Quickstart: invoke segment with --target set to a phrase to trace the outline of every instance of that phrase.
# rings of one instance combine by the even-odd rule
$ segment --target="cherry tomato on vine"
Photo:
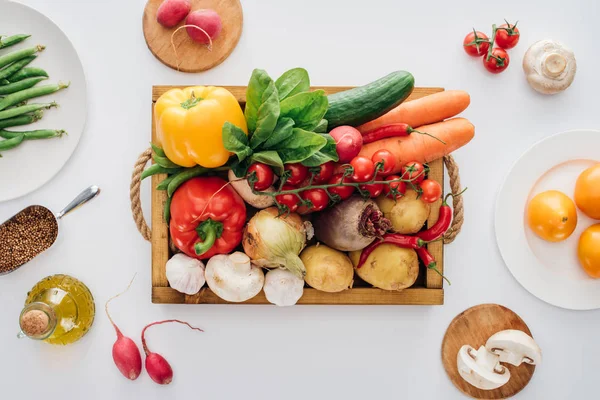
[[[393,182],[388,185],[383,185],[383,193],[385,193],[387,197],[392,198],[399,198],[403,196],[406,192],[407,186],[405,182],[401,181],[396,181],[398,182]],[[385,178],[386,181],[390,181],[400,179],[400,176],[396,175],[391,175]],[[395,196],[392,192],[392,189],[395,189]]]
[[[421,182],[420,187],[422,191],[421,198],[424,202],[428,203],[432,203],[436,201],[441,198],[442,193],[442,189],[440,184],[436,181],[428,179]]]
[[[504,24],[497,28],[495,39],[496,44],[503,49],[510,49],[516,46],[519,41],[520,37],[520,33],[518,28],[516,27],[516,23],[512,25],[508,23]]]
[[[360,189],[365,190],[369,192],[371,198],[373,198],[377,197],[381,194],[384,189],[385,184],[366,184],[360,186]]]
[[[300,163],[294,163],[290,164],[284,164],[284,171],[290,171],[290,175],[287,180],[285,184],[294,185],[298,185],[307,177],[308,173],[308,168]]]
[[[254,185],[254,189],[258,191],[262,191],[267,189],[272,185],[274,176],[273,170],[268,165],[261,163],[253,163],[248,169],[247,178],[253,173],[255,173],[257,181]]]
[[[500,48],[494,48],[492,51],[491,56],[488,61],[485,55],[483,59],[483,63],[486,69],[490,72],[495,74],[503,72],[509,65],[510,60],[508,54],[504,49]]]
[[[489,49],[489,38],[484,33],[474,30],[465,36],[463,43],[463,47],[466,53],[471,56],[478,57],[485,55]]]
[[[314,184],[322,184],[328,181],[333,176],[334,168],[334,162],[330,161],[319,166],[319,170],[318,174],[315,174],[313,181]]]
[[[307,212],[313,212],[320,211],[326,208],[329,203],[329,197],[327,193],[324,189],[317,188],[315,189],[309,189],[301,193],[301,197],[305,200],[312,202],[312,207],[301,206],[298,210],[300,213],[300,209],[306,207]]]
[[[416,185],[420,183],[424,180],[426,175],[425,166],[421,163],[412,161],[414,162],[409,162],[405,164],[402,168],[401,173],[402,178],[408,180],[412,179],[412,183]]]
[[[336,187],[331,187],[327,189],[331,194],[340,196],[340,200],[344,200],[348,198],[352,195],[355,190],[355,186],[334,186]],[[338,184],[342,182],[343,174],[335,174],[328,182],[328,184]],[[350,183],[353,181],[348,177],[344,178],[344,183]]]
[[[354,182],[366,182],[370,180],[374,177],[375,170],[375,166],[372,160],[366,157],[362,156],[358,156],[353,159],[350,164],[353,168],[353,173],[351,177]]]
[[[383,149],[374,153],[371,159],[376,165],[379,162],[383,162],[383,169],[379,171],[379,174],[386,175],[390,174],[395,167],[396,161],[394,154],[387,150]]]
[[[276,200],[279,204],[287,207],[290,212],[295,212],[298,208],[299,198],[294,194],[281,194],[276,196]],[[292,190],[296,188],[290,185],[284,185],[282,189],[283,191]]]

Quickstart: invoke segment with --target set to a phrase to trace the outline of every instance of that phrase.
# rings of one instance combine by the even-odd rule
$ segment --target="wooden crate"
[[[303,296],[297,304],[344,305],[440,305],[444,303],[443,280],[436,272],[426,269],[421,263],[418,280],[412,287],[399,291],[386,291],[372,287],[355,276],[354,288],[338,293],[328,293],[305,287]],[[152,302],[162,304],[230,304],[218,297],[206,286],[196,295],[185,295],[169,287],[165,271],[165,265],[170,256],[168,227],[163,219],[163,207],[167,197],[166,191],[159,191],[154,188],[166,175],[153,175],[152,181]],[[438,181],[443,187],[445,175],[442,159],[429,163],[430,169],[429,178]],[[443,273],[444,269],[443,246],[442,241],[428,244],[428,249],[437,261],[437,267]],[[415,88],[408,100],[413,100],[444,90],[440,88]],[[244,107],[245,103],[246,86],[226,86]],[[178,86],[153,86],[152,105],[164,92]],[[441,200],[432,205],[431,214],[427,222],[428,227],[437,221]],[[262,291],[259,295],[241,304],[269,304]],[[348,87],[315,87],[312,89],[322,89],[328,94],[349,89]],[[156,135],[153,110],[152,113],[152,141],[156,143]]]

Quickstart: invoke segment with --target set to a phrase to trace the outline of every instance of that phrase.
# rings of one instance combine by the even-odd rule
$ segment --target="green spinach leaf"
[[[283,162],[277,152],[272,150],[270,151],[263,151],[255,153],[251,156],[251,163],[258,162],[271,166],[277,175],[281,175],[283,172]]]
[[[246,92],[246,97],[245,116],[248,128],[250,134],[254,133],[257,125],[259,108],[263,102],[263,94],[267,89],[272,80],[265,70],[255,69],[252,73]]]
[[[253,152],[249,145],[248,138],[244,132],[238,127],[226,121],[222,129],[222,138],[225,149],[237,155],[240,162],[250,156]]]
[[[313,131],[316,133],[327,133],[328,123],[329,122],[325,119],[321,119],[321,120],[316,127],[315,127]]]
[[[311,131],[317,126],[327,111],[328,105],[328,101],[323,90],[318,90],[313,92],[300,93],[287,98],[281,102],[281,116],[292,118],[295,122],[295,126],[299,128]]]
[[[291,136],[278,145],[278,153],[284,163],[292,163],[301,162],[310,157],[317,152],[327,144],[327,139],[321,135],[295,127]]]
[[[273,132],[269,138],[262,144],[261,148],[268,149],[274,149],[281,142],[288,138],[293,134],[292,129],[294,126],[294,122],[291,118],[283,117],[278,120],[275,128]]]
[[[302,160],[302,164],[308,167],[314,167],[319,166],[327,162],[332,161],[336,162],[340,159],[336,151],[336,143],[334,139],[328,134],[319,134],[327,140],[327,144],[318,151],[308,158],[303,161]]]
[[[271,80],[262,95],[261,103],[257,115],[256,128],[250,139],[250,146],[255,149],[271,136],[276,126],[280,113],[280,105],[276,87],[274,82]]]
[[[285,72],[275,82],[279,96],[280,102],[287,98],[296,94],[309,91],[310,87],[310,82],[308,72],[302,68],[295,68]]]
[[[247,171],[250,165],[250,160],[251,159],[247,158],[245,160],[241,162],[237,160],[235,161],[231,164],[231,168],[237,178],[245,177],[247,173]]]

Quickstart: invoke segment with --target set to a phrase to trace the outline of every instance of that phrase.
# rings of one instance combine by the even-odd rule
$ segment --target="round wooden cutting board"
[[[163,27],[156,20],[157,9],[164,0],[149,0],[145,8],[143,18],[143,31],[148,48],[162,63],[174,69],[185,72],[198,72],[210,69],[224,61],[234,49],[240,39],[243,23],[243,11],[239,0],[191,0],[193,11],[201,9],[213,9],[220,15],[222,22],[222,30],[217,38],[213,42],[212,51],[207,46],[193,41],[188,35],[186,29],[182,29],[175,34],[173,41],[177,51],[176,55],[171,43],[171,35],[178,27],[184,25],[185,20],[176,27],[169,29]]]
[[[463,393],[477,399],[502,399],[512,397],[523,389],[530,382],[536,367],[525,363],[518,367],[509,364],[503,363],[509,370],[511,375],[509,382],[505,385],[495,390],[480,390],[463,380],[457,369],[457,355],[461,347],[466,344],[476,349],[485,344],[489,337],[500,331],[510,329],[520,330],[532,336],[530,331],[526,324],[516,313],[505,307],[495,304],[484,304],[469,308],[453,319],[447,330],[442,343],[442,361],[445,369],[452,383]]]

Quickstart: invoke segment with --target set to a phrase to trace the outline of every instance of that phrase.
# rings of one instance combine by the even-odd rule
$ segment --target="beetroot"
[[[220,16],[213,9],[202,9],[191,12],[187,17],[185,24],[188,35],[195,41],[199,43],[210,45],[214,39],[218,37],[222,29],[222,24]]]
[[[133,340],[128,337],[124,336],[120,330],[116,325],[109,314],[108,307],[109,302],[128,291],[135,277],[134,277],[124,291],[108,299],[105,305],[105,311],[116,332],[117,339],[113,345],[112,352],[113,359],[120,372],[127,378],[131,380],[134,380],[138,378],[142,369],[141,355],[139,349]]]
[[[167,28],[171,28],[177,25],[186,18],[191,9],[191,4],[189,0],[165,0],[159,7],[157,11],[157,22]]]
[[[165,358],[158,354],[149,351],[145,340],[145,332],[150,326],[167,323],[174,322],[186,325],[192,329],[203,332],[203,330],[192,326],[188,323],[180,320],[170,319],[172,320],[164,320],[151,323],[145,326],[141,334],[141,339],[143,348],[146,355],[145,366],[149,376],[150,376],[153,381],[159,384],[164,385],[171,383],[173,376],[173,371],[170,365]]]

